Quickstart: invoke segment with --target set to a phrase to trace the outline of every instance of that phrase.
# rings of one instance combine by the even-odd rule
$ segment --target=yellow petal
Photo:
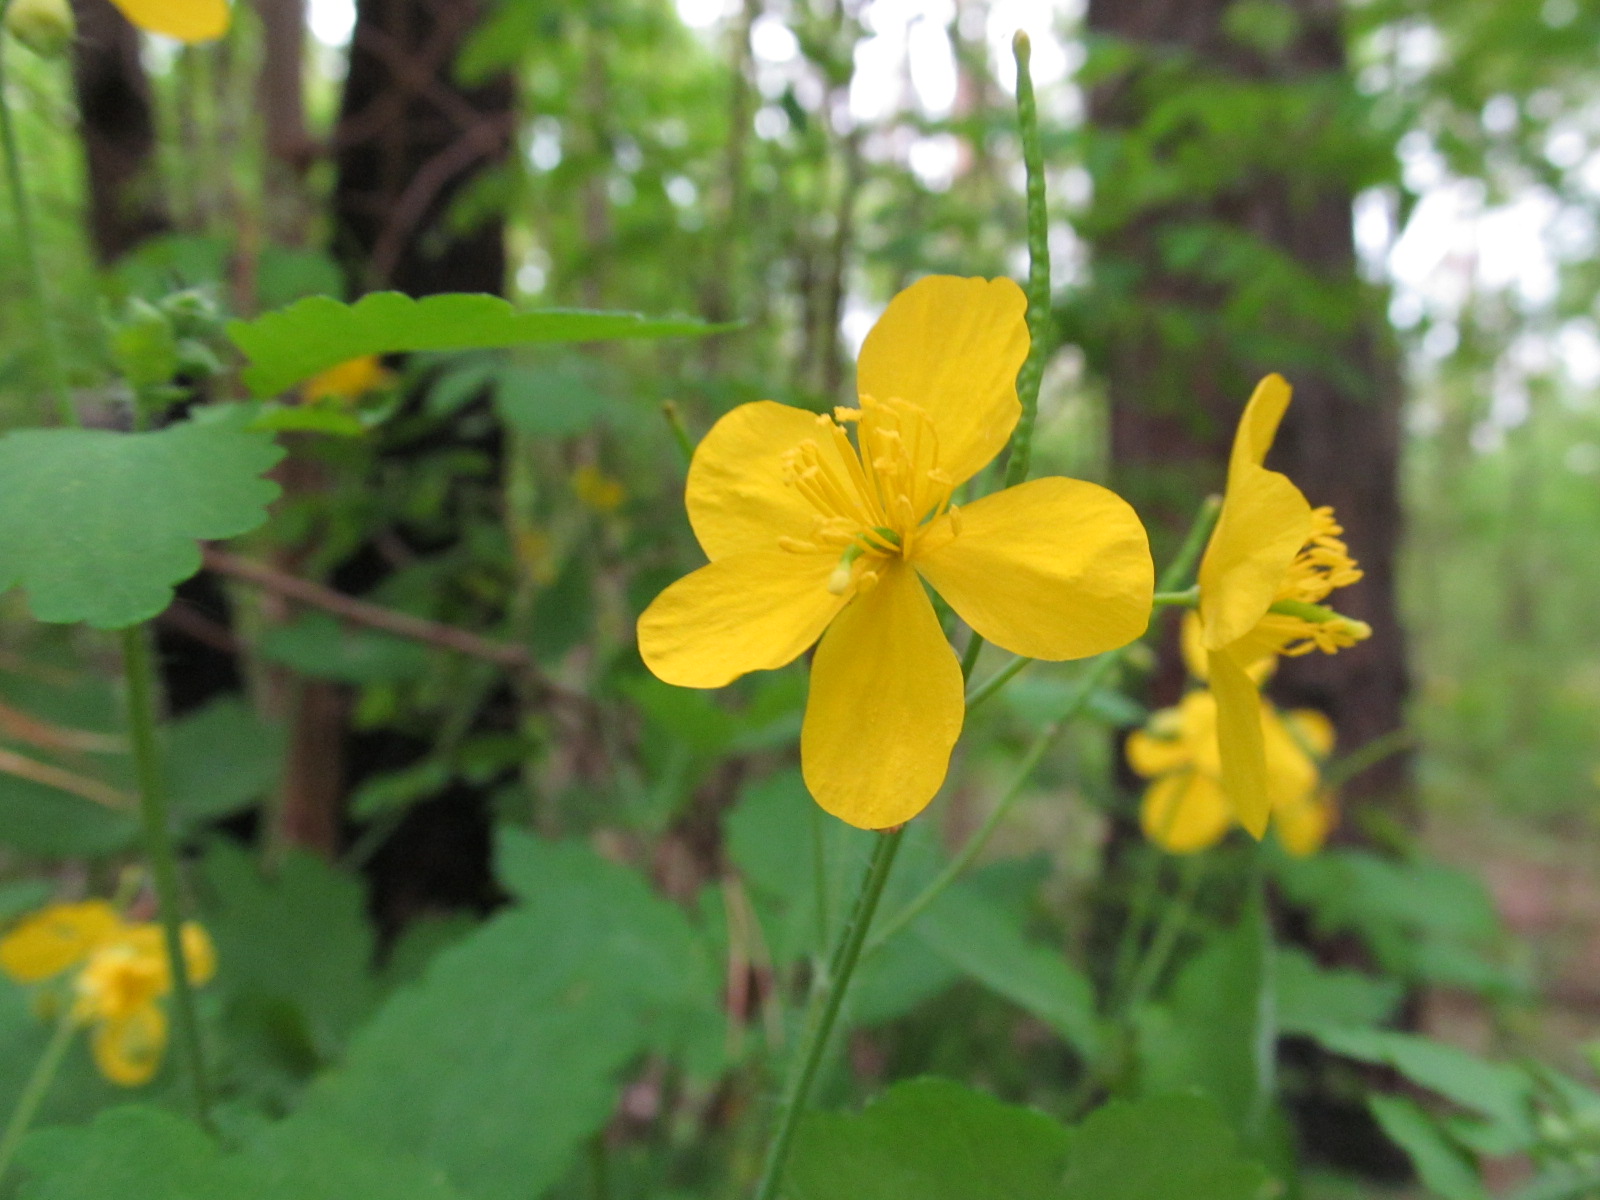
[[[1273,827],[1280,842],[1289,853],[1298,857],[1310,856],[1320,849],[1337,821],[1337,810],[1330,796],[1315,793],[1296,804],[1277,808],[1273,817]]]
[[[915,566],[957,613],[985,639],[1022,656],[1052,660],[1081,658],[1123,646],[1145,632],[1151,611],[1154,577],[1146,532],[1135,513],[1123,500],[1102,486],[1053,476],[1031,481],[986,497],[960,509],[957,521],[944,516],[938,524],[960,532],[948,539],[929,537],[933,549],[913,553]]]
[[[1143,730],[1137,730],[1130,734],[1125,745],[1125,753],[1130,768],[1139,775],[1150,778],[1175,772],[1191,765],[1192,759],[1191,748],[1178,737],[1157,737]]]
[[[1199,569],[1199,610],[1206,649],[1218,650],[1247,635],[1266,614],[1295,557],[1309,536],[1313,511],[1300,490],[1284,475],[1249,466],[1230,478],[1222,509]]]
[[[688,474],[685,501],[691,526],[708,558],[714,561],[730,554],[778,549],[780,537],[810,538],[818,512],[793,486],[785,482],[785,454],[809,439],[817,443],[818,451],[845,478],[849,475],[824,418],[805,410],[767,400],[741,405],[720,418],[696,448]]]
[[[668,684],[700,688],[721,687],[749,671],[782,667],[811,646],[850,597],[829,592],[828,582],[839,562],[833,554],[800,554],[775,550],[737,554],[711,563],[672,584],[657,597],[639,618],[637,631],[641,656],[651,671]]]
[[[1025,296],[1014,280],[934,276],[921,279],[895,296],[865,340],[858,360],[857,391],[880,400],[903,399],[926,410],[938,434],[940,466],[957,485],[971,477],[1003,449],[1021,413],[1014,382],[1029,349]]]
[[[122,927],[121,919],[113,906],[103,901],[92,900],[78,903],[52,906],[24,920],[0,942],[0,969],[19,983],[32,983],[51,977],[85,960],[95,948],[117,934]]]
[[[1243,666],[1259,687],[1276,671],[1277,657],[1285,642],[1267,627],[1271,624],[1270,616],[1244,637],[1227,645],[1230,655]],[[1202,683],[1209,679],[1208,651],[1204,642],[1204,628],[1197,612],[1190,610],[1185,613],[1180,626],[1180,648],[1188,673]]]
[[[1229,467],[1230,487],[1234,473],[1243,471],[1247,467],[1261,468],[1274,440],[1278,427],[1290,401],[1291,390],[1287,382],[1278,374],[1270,374],[1259,382],[1240,419],[1231,451]]]
[[[899,560],[887,564],[877,585],[861,595],[842,612],[825,635],[814,658],[801,740],[802,769],[807,786],[822,808],[849,823],[867,829],[887,828],[907,821],[929,804],[943,782],[965,716],[961,670],[917,575]]]
[[[1217,708],[1217,738],[1223,787],[1240,823],[1258,840],[1265,834],[1270,807],[1262,726],[1262,707],[1257,686],[1241,666],[1224,651],[1210,654],[1210,681]]]
[[[1315,792],[1318,782],[1318,770],[1306,748],[1298,742],[1280,714],[1269,704],[1263,704],[1261,715],[1264,758],[1269,799],[1274,809],[1300,803]]]
[[[1301,746],[1317,759],[1324,759],[1332,752],[1336,738],[1335,729],[1330,719],[1321,711],[1313,709],[1296,709],[1282,715],[1290,732]]]
[[[230,14],[226,0],[112,0],[130,22],[142,29],[190,43],[210,41],[223,37],[229,26]]]
[[[124,1017],[97,1022],[92,1039],[93,1057],[101,1073],[113,1083],[129,1087],[142,1085],[153,1077],[161,1061],[168,1035],[166,1017],[159,1007],[151,1003],[136,1009]]]
[[[1216,780],[1195,772],[1184,772],[1160,778],[1147,789],[1141,807],[1141,826],[1148,840],[1173,854],[1193,853],[1208,848],[1221,839],[1233,823],[1233,812]]]

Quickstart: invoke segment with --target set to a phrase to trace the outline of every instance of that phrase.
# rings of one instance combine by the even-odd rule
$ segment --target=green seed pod
[[[6,12],[5,25],[7,32],[42,57],[53,58],[65,55],[76,34],[75,20],[68,0],[13,0]]]

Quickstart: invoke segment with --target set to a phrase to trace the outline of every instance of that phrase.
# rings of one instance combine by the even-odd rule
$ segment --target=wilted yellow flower
[[[1320,604],[1332,590],[1355,582],[1362,576],[1342,541],[1331,508],[1314,509],[1289,478],[1262,465],[1290,399],[1289,385],[1278,375],[1269,375],[1258,386],[1242,416],[1233,445],[1223,506],[1198,572],[1200,639],[1206,653],[1205,673],[1216,697],[1223,785],[1241,823],[1257,838],[1264,834],[1270,809],[1258,685],[1250,672],[1252,666],[1281,654],[1300,654],[1315,648],[1330,653],[1370,636],[1367,625],[1341,616]]]
[[[92,1027],[91,1047],[97,1066],[108,1079],[125,1087],[146,1083],[158,1069],[168,1035],[166,1016],[159,1002],[172,988],[173,979],[161,928],[153,923],[126,923],[112,906],[100,900],[50,907],[18,924],[0,943],[0,969],[19,983],[40,983],[77,968],[68,1000],[73,1021]],[[183,949],[191,983],[202,984],[215,974],[215,953],[209,937],[199,925],[190,921],[182,927]]]
[[[111,0],[131,23],[148,32],[160,34],[190,43],[216,40],[227,32],[231,20],[227,0]]]
[[[1152,780],[1141,805],[1141,825],[1148,839],[1172,853],[1192,853],[1215,845],[1235,823],[1235,810],[1224,790],[1218,739],[1218,702],[1209,690],[1192,690],[1177,707],[1153,713],[1146,728],[1130,735],[1126,747],[1128,762],[1137,773]],[[1317,764],[1333,747],[1333,728],[1324,714],[1308,709],[1281,713],[1267,702],[1259,702],[1269,803],[1279,840],[1295,855],[1308,855],[1320,847],[1335,819],[1331,800],[1320,787]]]
[[[393,373],[383,366],[379,356],[367,355],[345,361],[316,374],[304,382],[300,388],[302,400],[308,404],[329,401],[352,403],[372,392],[389,386],[394,380]]]
[[[1021,412],[1014,381],[1029,348],[1023,292],[1011,281],[930,276],[897,295],[864,342],[858,367],[860,407],[822,416],[769,401],[740,405],[717,422],[694,453],[685,490],[689,520],[710,563],[667,588],[641,616],[638,627],[641,656],[658,678],[683,687],[718,688],[749,671],[782,667],[820,639],[800,739],[807,788],[825,810],[861,828],[890,828],[920,813],[940,787],[964,719],[963,676],[922,583],[928,582],[980,636],[1016,654],[1051,660],[1082,658],[1122,646],[1144,632],[1150,613],[1153,573],[1145,531],[1127,503],[1098,485],[1061,478],[1041,478],[956,507],[953,493],[1004,449]]]
[[[616,511],[626,499],[626,490],[620,481],[608,475],[592,464],[583,464],[574,472],[572,482],[575,493],[583,504],[597,513],[606,514]]]

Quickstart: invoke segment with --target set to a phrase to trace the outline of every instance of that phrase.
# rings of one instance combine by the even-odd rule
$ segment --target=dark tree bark
[[[138,33],[107,0],[73,0],[79,35],[74,45],[73,77],[86,159],[90,230],[97,259],[103,264],[112,263],[144,239],[167,230],[170,225],[153,176],[155,132],[149,84],[140,60]]]
[[[264,200],[267,233],[272,240],[285,245],[302,245],[311,214],[303,178],[319,153],[306,127],[304,96],[304,45],[306,34],[306,0],[254,0],[262,25],[262,63],[258,86],[266,154]]]
[[[347,80],[335,140],[338,178],[334,203],[334,248],[357,292],[391,287],[417,296],[446,291],[502,292],[505,269],[502,221],[487,219],[466,233],[447,229],[444,219],[453,203],[481,173],[504,162],[510,151],[514,126],[512,82],[504,76],[470,88],[457,82],[453,68],[464,41],[484,11],[478,0],[360,0]]]
[[[1235,419],[1254,382],[1270,370],[1283,372],[1295,388],[1294,400],[1267,465],[1288,473],[1314,505],[1333,505],[1366,578],[1333,598],[1339,609],[1372,625],[1373,638],[1352,650],[1285,661],[1271,689],[1281,704],[1317,706],[1334,719],[1342,751],[1349,751],[1402,728],[1408,683],[1404,637],[1396,604],[1395,563],[1401,520],[1397,483],[1401,387],[1395,356],[1384,337],[1381,310],[1357,280],[1349,183],[1279,163],[1240,162],[1236,172],[1195,199],[1104,215],[1091,228],[1099,271],[1129,281],[1117,322],[1105,324],[1101,353],[1111,395],[1113,462],[1140,507],[1161,526],[1181,529],[1195,486],[1219,489]],[[1338,5],[1330,0],[1284,0],[1292,22],[1281,45],[1228,25],[1229,0],[1089,0],[1090,32],[1120,39],[1139,50],[1139,65],[1098,87],[1091,101],[1092,120],[1105,131],[1137,131],[1149,114],[1154,72],[1196,71],[1209,78],[1294,87],[1327,84],[1330,97],[1343,85],[1346,65]],[[1331,299],[1308,318],[1277,310],[1259,318],[1279,343],[1296,347],[1294,363],[1255,350],[1216,316],[1235,298],[1209,263],[1174,267],[1172,233],[1199,222],[1240,232],[1284,255]],[[1403,817],[1410,807],[1408,760],[1396,753],[1345,787],[1346,805],[1379,804]],[[1217,137],[1204,129],[1180,127],[1165,134],[1153,152],[1169,162]],[[1150,313],[1180,310],[1205,334],[1198,345],[1176,345]],[[1181,669],[1170,653],[1157,684],[1158,699],[1170,702],[1181,683]],[[1350,119],[1329,102],[1311,122]],[[1326,131],[1314,125],[1298,132],[1310,140]]]

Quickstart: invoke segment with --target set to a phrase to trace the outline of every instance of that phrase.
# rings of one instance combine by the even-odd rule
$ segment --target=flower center
[[[1263,622],[1284,644],[1281,654],[1299,656],[1320,648],[1326,654],[1355,644],[1371,635],[1369,625],[1343,616],[1320,603],[1333,591],[1359,581],[1363,575],[1341,537],[1343,529],[1336,521],[1332,507],[1315,508],[1310,536],[1292,563]]]
[[[842,595],[853,583],[865,589],[877,582],[879,564],[892,557],[910,558],[929,524],[947,511],[957,517],[950,503],[954,482],[940,466],[938,435],[928,414],[915,404],[899,399],[881,401],[863,395],[860,409],[837,408],[832,415],[818,416],[818,437],[805,440],[784,454],[785,483],[797,490],[816,510],[809,538],[780,538],[780,547],[797,552],[838,551],[840,562],[829,582],[829,590]],[[844,426],[855,425],[856,435],[853,442]]]
[[[131,947],[116,945],[102,950],[92,957],[80,976],[77,985],[80,1008],[83,1013],[104,1019],[118,1019],[148,1005],[166,989],[161,961]]]

